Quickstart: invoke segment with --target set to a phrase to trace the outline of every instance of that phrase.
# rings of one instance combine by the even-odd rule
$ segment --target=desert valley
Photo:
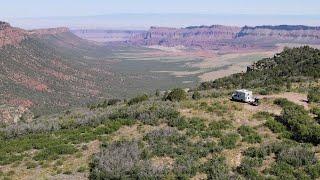
[[[285,47],[295,47],[306,44],[316,47],[320,44],[320,28],[303,26],[263,26],[253,28],[249,27],[205,26],[182,28],[159,28],[153,27],[148,31],[125,31],[121,33],[117,31],[107,31],[79,30],[70,31],[66,28],[61,28],[30,30],[25,30],[10,26],[7,22],[1,22],[1,71],[2,75],[1,82],[1,101],[5,104],[33,109],[38,112],[56,112],[67,107],[74,107],[106,98],[129,98],[139,93],[149,93],[158,89],[163,91],[174,87],[193,88],[205,81],[209,81],[239,72],[245,72],[248,65],[263,58],[270,57],[279,52]],[[103,41],[103,37],[110,38]]]
[[[320,27],[308,25],[265,25],[261,24],[254,26],[242,25],[203,25],[162,27],[157,25],[144,28],[134,28],[134,22],[127,24],[133,28],[94,28],[77,26],[42,28],[22,28],[0,20],[0,179],[87,179],[96,180],[119,179],[189,179],[198,180],[252,179],[256,180],[291,179],[320,179]],[[30,21],[44,24],[55,21],[54,17],[41,20]],[[90,23],[85,16],[69,17],[73,20],[82,19],[84,23]],[[26,24],[29,20],[23,18],[13,23],[22,21]],[[114,17],[127,17],[127,15],[109,16]],[[62,22],[66,17],[58,16]],[[94,20],[103,18],[97,15]]]

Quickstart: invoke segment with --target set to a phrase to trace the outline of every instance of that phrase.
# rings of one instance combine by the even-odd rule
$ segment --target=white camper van
[[[256,101],[256,98],[253,97],[253,95],[252,91],[251,91],[244,89],[239,89],[241,90],[237,90],[233,93],[232,98],[232,100],[237,101],[249,103],[252,103]]]

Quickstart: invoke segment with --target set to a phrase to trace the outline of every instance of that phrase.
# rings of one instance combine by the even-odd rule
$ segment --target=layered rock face
[[[82,38],[100,42],[105,42],[113,44],[125,43],[130,45],[139,46],[155,46],[153,45],[170,47],[179,46],[184,46],[188,48],[210,49],[217,50],[235,50],[264,49],[270,49],[275,48],[278,43],[320,44],[320,27],[314,27],[298,25],[261,26],[251,27],[246,26],[244,27],[215,25],[211,26],[195,26],[184,28],[156,27],[152,27],[147,31],[133,31],[111,30],[74,30],[72,32]]]
[[[277,41],[282,42],[289,41],[305,43],[320,43],[320,27],[297,26],[291,26],[284,25],[280,26],[267,26],[247,27],[243,27],[239,33],[237,35],[236,39],[254,41],[262,40],[267,41]]]
[[[214,48],[220,44],[226,41],[234,39],[241,28],[237,27],[225,26],[215,25],[210,27],[206,26],[192,27],[177,29],[179,28],[171,28],[153,27],[145,34],[143,39],[141,39],[141,35],[133,37],[128,41],[134,44],[147,45],[175,46],[182,45],[188,47],[210,48]]]
[[[292,43],[315,44],[320,44],[320,27],[298,26],[283,25],[277,26],[267,26],[247,27],[249,26],[242,27],[238,27],[215,25],[213,26],[199,26],[184,28],[174,28],[152,27],[148,32],[131,37],[127,42],[127,43],[135,45],[142,45],[146,46],[157,45],[172,47],[173,46],[181,46],[206,49],[237,49],[260,48],[272,47],[279,43]]]

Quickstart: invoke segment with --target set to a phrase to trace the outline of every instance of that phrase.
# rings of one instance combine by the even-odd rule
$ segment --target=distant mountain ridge
[[[143,34],[147,32],[143,30],[111,30],[91,29],[78,29],[76,30],[72,30],[72,33],[84,39],[85,39],[98,42],[106,42],[125,41],[127,40],[131,37],[139,34]]]
[[[289,31],[296,30],[320,30],[320,27],[311,26],[299,25],[279,25],[275,26],[269,25],[264,25],[260,26],[256,26],[254,27],[246,26],[242,28],[247,29],[263,29],[280,30],[285,30]]]
[[[191,26],[183,28],[161,27],[152,26],[148,31],[138,31],[92,30],[73,30],[72,32],[79,36],[79,37],[95,41],[111,43],[112,44],[124,43],[128,45],[141,46],[154,46],[154,45],[170,47],[179,46],[183,46],[191,48],[215,50],[238,51],[252,49],[270,49],[275,48],[277,44],[282,43],[307,44],[320,44],[320,27],[297,25],[281,25],[275,26],[267,25],[251,27],[249,26],[240,27],[234,26],[213,25],[211,26]]]
[[[206,49],[236,49],[259,48],[265,48],[267,44],[273,46],[278,43],[290,43],[313,44],[320,44],[320,27],[315,27],[299,25],[290,25],[268,26],[261,26],[251,27],[247,26],[241,27],[214,25],[212,26],[194,26],[183,28],[151,27],[147,32],[142,35],[136,36],[132,36],[127,42],[128,44],[148,46],[151,45],[172,46],[176,46],[180,45],[188,47]]]

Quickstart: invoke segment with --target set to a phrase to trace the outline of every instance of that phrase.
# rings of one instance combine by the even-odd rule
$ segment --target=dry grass
[[[112,135],[112,141],[117,141],[123,139],[138,139],[142,138],[142,134],[140,133],[138,129],[138,125],[135,125],[131,126],[125,126],[121,128],[116,132]]]
[[[206,180],[207,179],[207,175],[204,173],[198,173],[193,177],[192,176],[191,180]]]
[[[174,161],[175,163],[174,159],[173,159],[170,157],[155,157],[151,158],[152,167],[153,166],[157,168],[163,169],[165,168],[170,170],[173,169]]]

